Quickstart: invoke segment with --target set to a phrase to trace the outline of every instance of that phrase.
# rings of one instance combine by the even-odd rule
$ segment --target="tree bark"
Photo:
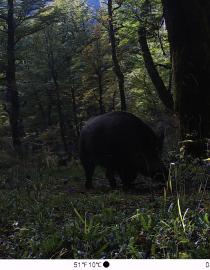
[[[56,69],[55,68],[55,63],[53,50],[51,47],[49,35],[49,33],[46,33],[46,39],[47,47],[48,63],[50,74],[52,78],[54,85],[55,88],[54,89],[55,93],[57,110],[58,114],[59,124],[60,130],[60,134],[64,149],[67,154],[68,152],[68,145],[65,134],[65,123],[63,115],[62,107],[61,102],[60,91],[59,86]]]
[[[36,88],[33,93],[34,93],[34,96],[38,105],[42,119],[41,118],[43,128],[46,129],[44,128],[48,127],[46,119],[46,114],[43,106],[38,93],[37,92]],[[33,85],[32,86],[33,88]]]
[[[112,54],[112,58],[114,66],[114,70],[118,80],[118,84],[120,95],[121,105],[121,109],[122,111],[126,111],[126,101],[125,97],[124,80],[124,75],[121,69],[117,55],[115,31],[113,23],[113,11],[112,0],[108,0],[108,6],[109,24],[109,35],[111,44]]]
[[[20,110],[19,101],[19,95],[17,90],[16,79],[16,69],[15,46],[15,32],[14,9],[14,5],[13,0],[8,0],[7,5],[8,3],[8,9],[7,24],[8,28],[7,49],[7,56],[8,60],[7,65],[6,80],[7,90],[7,94],[8,108],[7,108],[11,130],[12,135],[13,145],[15,149],[19,148],[21,146],[21,142],[19,128],[19,108]]]
[[[103,101],[103,89],[102,78],[102,74],[100,69],[99,72],[97,74],[98,80],[99,96],[99,104],[100,114],[101,114],[105,113]]]
[[[179,114],[182,139],[187,138],[189,133],[192,137],[192,138],[199,139],[210,137],[210,93],[209,89],[210,85],[210,19],[210,0],[205,0],[201,1],[195,0],[162,0],[164,11],[164,15],[166,23],[171,50],[173,69],[173,75],[175,80],[176,96],[176,110]]]
[[[73,112],[74,124],[76,131],[77,141],[78,141],[80,133],[79,125],[78,123],[77,108],[75,93],[75,90],[73,85],[70,89],[71,90],[72,104]]]
[[[174,104],[173,102],[173,98],[171,92],[165,87],[164,83],[157,70],[151,55],[149,47],[147,41],[146,31],[145,27],[140,27],[138,31],[139,41],[140,46],[143,54],[144,63],[148,73],[152,81],[158,95],[163,104],[169,111],[173,111]]]
[[[54,68],[54,59],[52,55],[51,69],[51,73],[53,80],[55,88],[56,101],[57,111],[58,111],[59,123],[61,139],[62,140],[65,152],[68,153],[68,146],[67,141],[65,135],[65,129],[63,113],[62,108],[61,102],[60,91],[58,82],[57,78],[57,74]]]
[[[47,91],[48,102],[47,107],[47,126],[50,127],[51,127],[53,123],[52,118],[52,102],[53,104],[52,95],[52,90],[48,88]]]
[[[95,44],[96,55],[94,57],[94,64],[93,64],[96,76],[97,76],[98,88],[99,100],[98,98],[99,108],[100,114],[101,114],[105,113],[105,109],[103,101],[104,88],[103,85],[103,79],[104,73],[107,69],[104,59],[104,53],[102,49],[101,42],[101,36],[96,36],[97,38]]]

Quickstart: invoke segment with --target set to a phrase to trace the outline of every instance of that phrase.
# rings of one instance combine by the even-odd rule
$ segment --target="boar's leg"
[[[92,178],[94,173],[95,168],[95,164],[93,162],[89,161],[85,161],[85,163],[83,160],[82,164],[84,168],[86,177],[86,181],[85,185],[86,189],[90,189],[93,188],[92,182]]]
[[[133,171],[130,169],[124,169],[120,171],[119,174],[123,185],[123,189],[124,191],[128,191],[131,187],[132,184],[137,176],[137,173],[134,169]]]
[[[107,168],[106,173],[106,177],[109,181],[110,185],[112,189],[116,189],[116,180],[114,176],[114,171],[110,169]]]

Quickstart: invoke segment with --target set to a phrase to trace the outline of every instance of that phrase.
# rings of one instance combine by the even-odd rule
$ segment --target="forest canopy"
[[[171,88],[171,71],[169,47],[166,30],[162,16],[162,10],[160,1],[153,1],[148,4],[144,1],[131,1],[113,2],[111,8],[111,21],[107,3],[103,3],[100,9],[93,9],[84,1],[72,1],[58,0],[56,1],[19,1],[10,6],[11,22],[6,18],[9,13],[9,6],[6,1],[1,1],[0,20],[1,30],[0,34],[1,44],[0,74],[1,78],[1,128],[8,130],[10,125],[12,132],[13,143],[19,145],[24,137],[29,136],[34,133],[41,134],[52,129],[57,129],[60,137],[60,142],[66,150],[69,143],[76,140],[83,122],[91,116],[113,110],[121,110],[123,101],[128,110],[141,116],[148,120],[154,120],[164,113],[165,109],[172,109],[171,98],[168,104],[161,97],[161,87],[163,88],[162,95],[169,93],[168,88]],[[150,76],[153,71],[149,71],[145,62],[142,44],[139,44],[139,31],[140,27],[145,29],[147,33],[143,41],[147,43],[147,50],[158,79],[151,80]],[[112,26],[113,33],[110,33],[110,21]],[[121,83],[123,88],[119,91]],[[115,57],[113,57],[113,45]]]

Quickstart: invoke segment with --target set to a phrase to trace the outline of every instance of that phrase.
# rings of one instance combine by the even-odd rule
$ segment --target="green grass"
[[[109,190],[107,186],[101,186],[94,191],[86,192],[84,188],[84,176],[79,165],[70,165],[68,169],[42,168],[23,166],[1,171],[0,194],[0,258],[108,258],[210,258],[210,222],[209,218],[210,212],[209,193],[205,190],[188,194],[179,192],[169,196],[169,191],[161,191],[156,195],[148,193],[144,194],[126,194],[119,190],[114,192]],[[97,178],[102,174],[98,170]]]

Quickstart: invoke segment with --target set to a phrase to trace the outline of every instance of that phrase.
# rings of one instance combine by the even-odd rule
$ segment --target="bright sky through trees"
[[[92,6],[93,7],[98,8],[100,5],[100,0],[88,0],[88,4]]]

